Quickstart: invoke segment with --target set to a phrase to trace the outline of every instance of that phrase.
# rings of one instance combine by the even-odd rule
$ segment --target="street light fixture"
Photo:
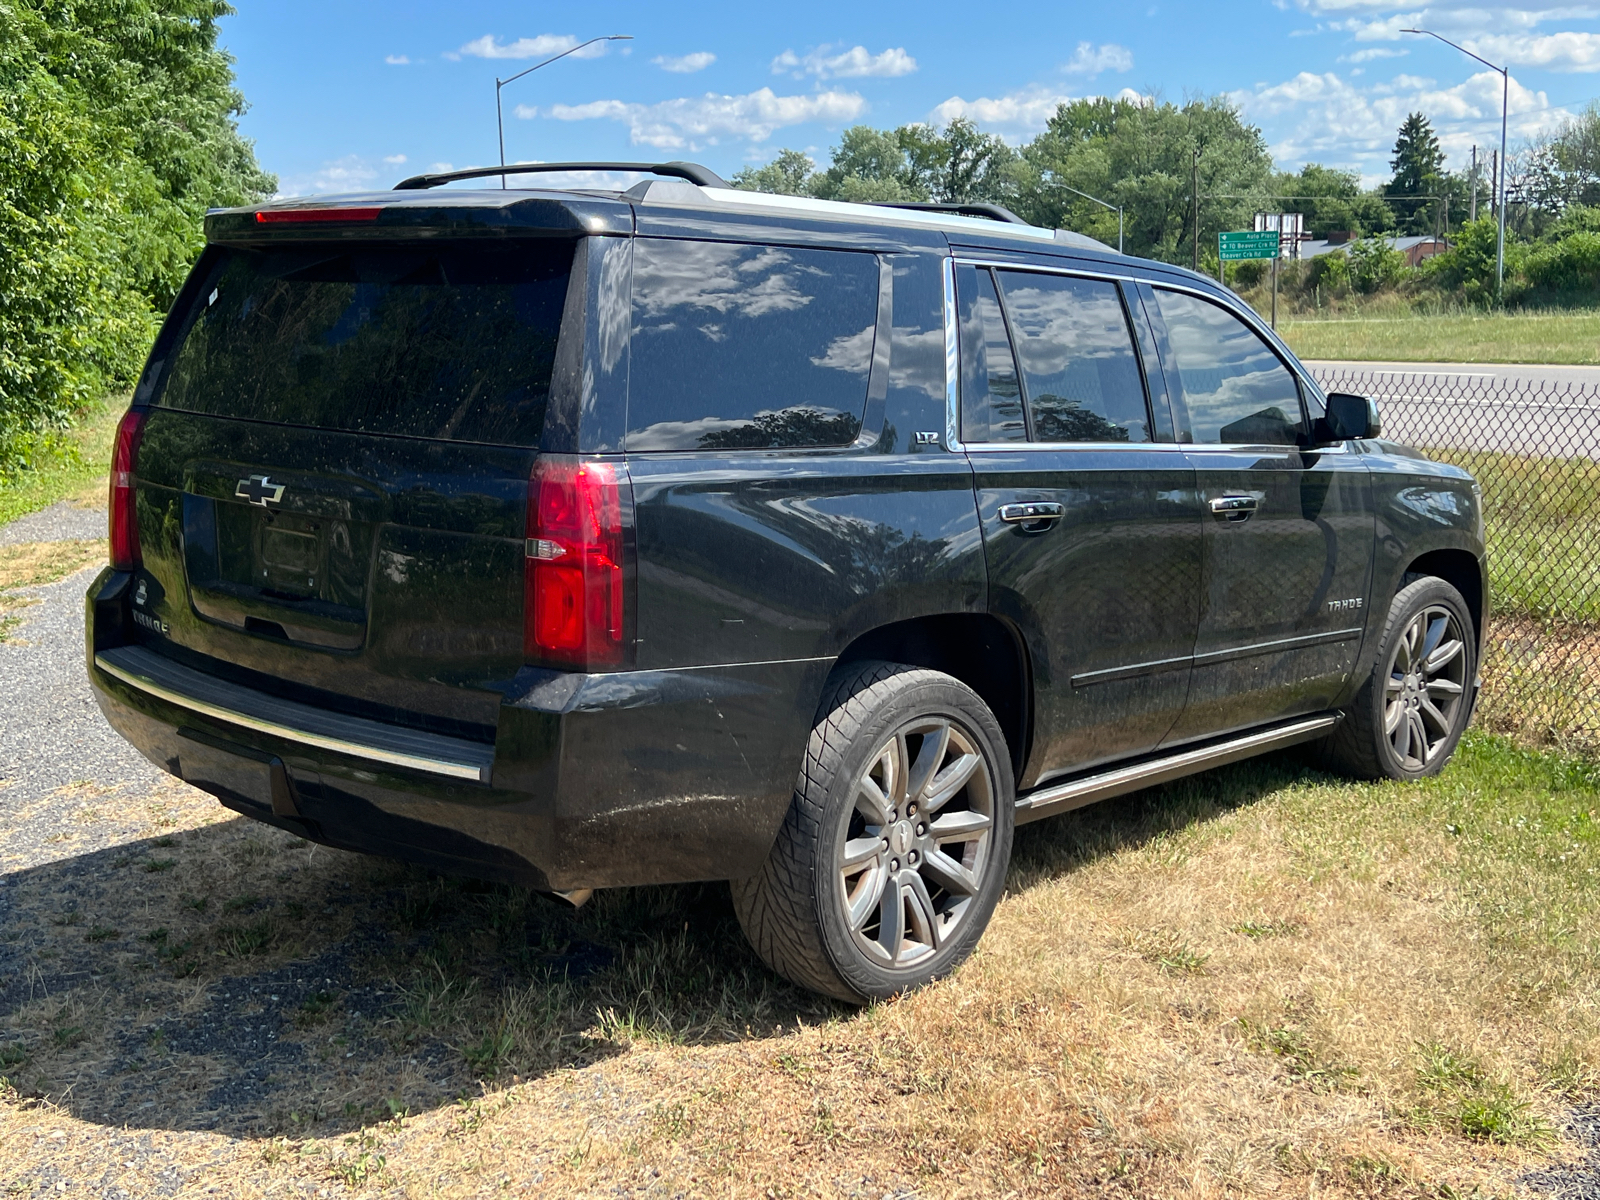
[[[1058,184],[1064,189],[1091,201],[1117,213],[1119,222],[1118,249],[1119,254],[1123,252],[1123,207],[1119,205],[1113,205],[1105,201],[1064,184]]]
[[[1418,28],[1407,28],[1399,32],[1431,36],[1454,48],[1502,75],[1503,83],[1502,114],[1502,132],[1496,186],[1498,209],[1497,251],[1496,260],[1496,302],[1503,301],[1504,250],[1506,207],[1505,185],[1508,107],[1509,99],[1509,68],[1497,66],[1478,55],[1432,31]]]
[[[501,98],[501,92],[504,86],[521,78],[530,73],[598,42],[621,40],[633,40],[631,35],[608,35],[589,39],[511,76],[504,79],[496,78],[497,127],[499,142],[499,160],[501,167],[506,165],[504,146],[503,117]],[[502,174],[502,188],[506,188],[506,177]]]

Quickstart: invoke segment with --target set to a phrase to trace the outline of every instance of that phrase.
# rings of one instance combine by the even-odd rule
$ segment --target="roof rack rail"
[[[1006,223],[1026,225],[1031,224],[1012,211],[998,204],[978,203],[895,201],[867,201],[873,206],[946,213],[957,215],[985,218]]]
[[[721,188],[730,187],[723,179],[707,168],[695,163],[675,161],[665,163],[615,162],[518,163],[412,176],[395,185],[394,190],[423,190],[462,180],[514,174],[547,173],[578,171],[628,171],[682,179],[701,186]]]

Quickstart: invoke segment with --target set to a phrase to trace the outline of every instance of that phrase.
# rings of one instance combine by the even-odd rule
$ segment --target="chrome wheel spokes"
[[[1407,770],[1421,771],[1433,762],[1452,733],[1469,685],[1465,636],[1454,612],[1434,604],[1416,615],[1400,637],[1387,673],[1384,698],[1384,732],[1398,761]]]
[[[854,805],[846,828],[841,832],[835,856],[846,920],[854,942],[878,965],[891,968],[911,967],[937,951],[961,922],[986,877],[995,817],[993,780],[972,735],[946,718],[924,718],[910,722],[881,745],[855,783]]]

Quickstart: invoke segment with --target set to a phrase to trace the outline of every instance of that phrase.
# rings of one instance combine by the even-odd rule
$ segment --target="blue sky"
[[[1454,165],[1464,164],[1470,146],[1498,143],[1501,78],[1444,44],[1398,32],[1407,25],[1431,28],[1491,60],[1511,64],[1511,142],[1551,129],[1600,94],[1600,4],[1502,8],[1478,4],[1399,5],[1385,0],[1221,0],[1215,3],[932,3],[761,3],[538,5],[465,0],[452,4],[236,0],[238,14],[223,21],[222,41],[236,57],[239,83],[252,106],[241,126],[285,194],[387,188],[407,173],[496,162],[494,82],[590,36],[624,32],[634,39],[590,48],[507,86],[504,92],[507,160],[696,160],[726,175],[794,146],[824,162],[841,129],[860,122],[882,127],[965,115],[1016,143],[1034,135],[1062,99],[1127,92],[1179,101],[1196,94],[1228,93],[1264,131],[1280,166],[1316,161],[1384,178],[1395,129],[1409,110],[1430,116]]]

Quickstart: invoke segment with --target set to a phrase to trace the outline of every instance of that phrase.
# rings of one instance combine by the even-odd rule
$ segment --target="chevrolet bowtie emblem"
[[[251,504],[264,507],[281,502],[285,490],[285,485],[273,483],[267,475],[253,475],[237,482],[235,496],[246,500]]]

